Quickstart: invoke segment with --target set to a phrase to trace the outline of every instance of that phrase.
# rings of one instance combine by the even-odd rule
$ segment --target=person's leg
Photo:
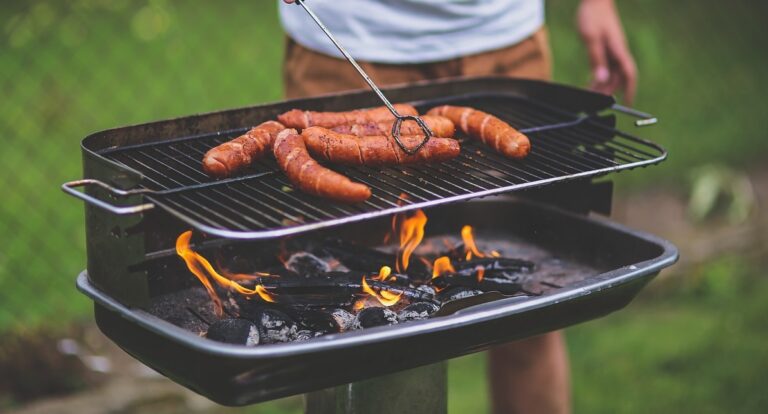
[[[570,391],[568,359],[563,335],[559,331],[494,347],[489,351],[488,368],[491,385],[491,400],[494,413],[505,414],[521,413],[532,414],[564,414],[570,412]]]
[[[568,359],[564,338],[561,332],[554,332],[510,343],[492,348],[489,352],[489,372],[494,413],[553,413],[558,414],[570,412],[570,392]],[[545,80],[551,79],[552,64],[546,29],[542,28],[531,37],[514,46],[470,56],[463,58],[462,74],[467,76],[500,75]]]

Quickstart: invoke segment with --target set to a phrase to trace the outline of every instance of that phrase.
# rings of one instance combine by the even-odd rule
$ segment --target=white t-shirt
[[[501,48],[520,42],[534,33],[544,22],[544,0],[306,0],[308,4],[332,32],[340,43],[357,59],[383,63],[406,64],[440,61]],[[280,0],[280,18],[287,34],[300,44],[308,48],[332,56],[343,57],[300,6],[293,4],[285,4]]]

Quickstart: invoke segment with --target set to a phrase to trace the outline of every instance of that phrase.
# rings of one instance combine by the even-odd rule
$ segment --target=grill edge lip
[[[251,348],[220,343],[203,338],[141,310],[129,308],[95,287],[89,282],[87,270],[82,271],[77,278],[77,288],[96,303],[149,331],[169,339],[190,349],[214,356],[250,359],[263,359],[288,357],[326,351],[333,351],[409,337],[425,333],[447,331],[460,327],[489,321],[573,300],[646,277],[651,277],[661,270],[674,264],[679,258],[679,251],[671,242],[651,234],[633,229],[607,219],[588,218],[547,206],[541,207],[578,220],[589,221],[593,224],[636,237],[660,248],[662,252],[656,257],[596,275],[576,284],[533,298],[512,297],[469,307],[447,316],[400,325],[371,328],[361,331],[330,335],[306,341],[283,344],[273,344]]]

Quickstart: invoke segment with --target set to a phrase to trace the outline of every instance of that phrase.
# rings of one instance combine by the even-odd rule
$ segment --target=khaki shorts
[[[496,75],[548,80],[551,76],[551,56],[546,29],[542,27],[534,35],[510,47],[444,61],[421,64],[402,65],[359,62],[363,68],[379,86],[450,77]],[[287,37],[283,71],[285,94],[287,98],[297,98],[354,89],[368,88],[365,82],[348,62],[310,50]]]

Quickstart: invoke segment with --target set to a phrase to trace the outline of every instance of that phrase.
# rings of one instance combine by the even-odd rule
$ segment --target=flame
[[[496,250],[492,250],[490,253],[491,256],[495,258],[497,258],[501,257],[501,254]]]
[[[464,225],[461,231],[461,235],[465,246],[466,254],[466,260],[470,260],[473,256],[480,257],[485,257],[485,254],[479,251],[475,243],[472,226]]]
[[[200,266],[197,260],[197,255],[188,247],[192,234],[191,230],[183,233],[177,238],[176,245],[176,252],[185,262],[189,270],[198,278],[205,288],[213,302],[215,314],[220,317],[223,315],[223,308],[221,300],[215,291],[209,279]]]
[[[483,281],[485,270],[485,267],[481,266],[478,266],[476,269],[477,273],[477,279],[478,283]]]
[[[391,227],[390,231],[386,233],[382,241],[382,244],[387,244],[393,235],[397,233],[398,222],[400,221],[403,215],[401,214],[397,214],[392,216],[391,223]],[[406,201],[409,197],[407,193],[401,193],[398,200],[396,204],[399,206],[405,205]]]
[[[443,256],[438,258],[434,261],[433,270],[433,278],[439,276],[444,273],[452,273],[456,271],[452,264],[448,256]]]
[[[223,316],[223,310],[220,299],[214,290],[209,278],[209,276],[218,284],[223,287],[232,289],[243,295],[250,296],[258,295],[263,300],[270,302],[275,302],[275,295],[271,293],[262,285],[256,285],[254,289],[247,288],[217,272],[211,264],[206,258],[192,250],[189,245],[192,235],[192,231],[186,231],[177,238],[176,247],[176,252],[185,262],[188,268],[201,282],[205,287],[214,303],[215,311],[218,316]],[[246,276],[250,281],[253,275],[237,275],[240,276]]]
[[[362,281],[362,291],[375,298],[383,305],[388,307],[394,305],[399,302],[400,299],[403,294],[403,292],[396,294],[392,292],[383,289],[378,292],[371,288],[367,282],[365,276],[363,276]],[[356,302],[355,308],[357,308],[357,304]]]
[[[427,217],[422,210],[419,209],[410,217],[403,221],[400,230],[400,248],[398,254],[396,265],[396,270],[400,273],[404,272],[408,269],[410,256],[422,240],[424,236],[424,232],[427,221]]]
[[[371,279],[380,281],[385,282],[389,279],[392,272],[392,269],[388,266],[382,266],[380,270],[378,275],[373,277],[374,278]]]

